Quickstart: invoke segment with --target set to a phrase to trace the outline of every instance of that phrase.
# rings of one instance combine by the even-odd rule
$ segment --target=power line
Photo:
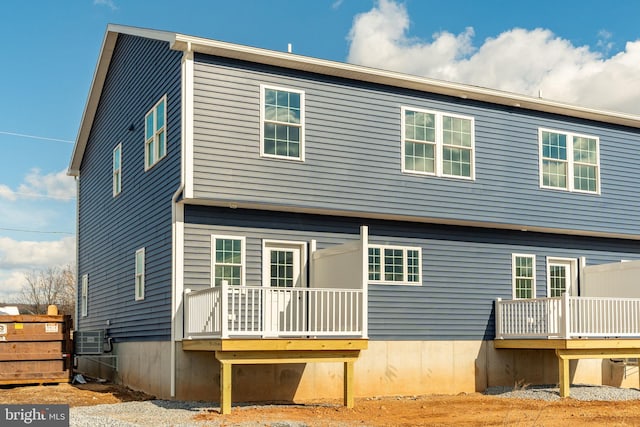
[[[22,232],[26,233],[47,234],[57,234],[74,235],[75,233],[68,232],[62,231],[50,231],[32,230],[22,229],[6,228],[0,227],[0,230],[5,231]]]
[[[68,143],[73,144],[74,144],[74,141],[55,138],[45,137],[33,135],[18,133],[4,131],[0,131],[0,134],[29,138],[43,140]]]
[[[18,195],[27,197],[40,198],[45,198],[57,200],[63,200],[67,201],[71,200],[75,200],[77,198],[74,196],[57,196],[41,194],[11,191],[10,195]],[[1,193],[0,197],[2,197]],[[7,198],[7,196],[4,197]]]

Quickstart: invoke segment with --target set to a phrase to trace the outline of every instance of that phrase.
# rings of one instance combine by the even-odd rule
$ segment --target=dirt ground
[[[268,424],[275,424],[283,420],[303,422],[311,426],[347,425],[380,426],[495,426],[499,425],[538,426],[631,426],[640,425],[640,401],[612,402],[583,402],[569,398],[554,402],[514,399],[471,393],[454,396],[428,396],[397,398],[356,399],[355,409],[348,409],[340,406],[340,402],[320,402],[301,405],[252,405],[234,406],[231,415],[220,415],[216,408],[195,416],[196,420],[211,420],[226,425],[249,421],[258,421]],[[109,384],[90,383],[84,385],[6,386],[0,388],[0,403],[30,403],[34,404],[63,403],[73,407],[99,404],[151,399],[152,397],[120,386]]]

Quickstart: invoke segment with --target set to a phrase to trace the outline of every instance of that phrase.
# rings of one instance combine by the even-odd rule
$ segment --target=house
[[[640,259],[640,214],[636,189],[640,187],[640,118],[498,91],[161,31],[111,25],[107,29],[68,172],[78,178],[78,331],[104,330],[118,359],[118,380],[161,397],[217,400],[233,393],[233,400],[294,400],[343,396],[349,405],[355,396],[471,392],[518,381],[556,383],[559,368],[552,348],[495,348],[495,299],[560,298],[562,294],[579,295],[583,267]],[[627,381],[599,360],[581,360],[571,367],[574,382],[616,384]]]

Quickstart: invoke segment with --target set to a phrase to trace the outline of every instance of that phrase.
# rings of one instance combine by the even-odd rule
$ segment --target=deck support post
[[[232,392],[232,364],[225,361],[220,361],[220,413],[224,415],[225,414],[231,414]]]
[[[354,394],[354,361],[344,361],[344,383],[343,385],[344,389],[343,393],[344,395],[344,405],[348,408],[353,408],[355,403]]]
[[[570,363],[569,359],[563,357],[561,353],[556,350],[556,355],[558,359],[559,365],[559,387],[560,397],[568,397],[570,393]]]

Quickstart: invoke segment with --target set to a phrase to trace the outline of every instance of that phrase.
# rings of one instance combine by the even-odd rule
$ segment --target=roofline
[[[175,33],[119,25],[109,24],[106,30],[87,99],[83,113],[67,173],[72,176],[78,176],[81,162],[98,105],[117,39],[119,34],[125,34],[165,41],[171,44],[175,39]]]
[[[68,170],[68,175],[77,176],[96,111],[117,38],[119,34],[126,34],[168,42],[173,50],[196,52],[331,76],[421,91],[535,111],[550,113],[636,128],[640,128],[640,116],[632,114],[590,108],[498,90],[416,76],[362,66],[236,44],[164,31],[109,24],[105,35],[82,118]]]

